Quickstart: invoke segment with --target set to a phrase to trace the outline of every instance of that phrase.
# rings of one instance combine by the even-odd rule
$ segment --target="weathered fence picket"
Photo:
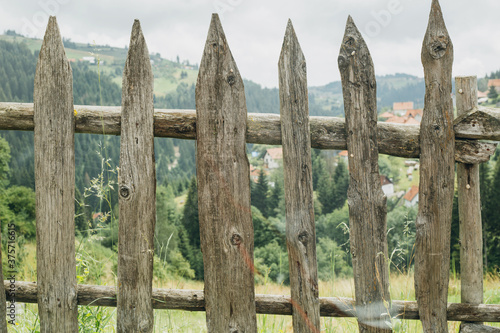
[[[152,292],[154,237],[156,214],[156,186],[154,148],[153,117],[154,112],[153,99],[153,75],[147,46],[138,19],[133,24],[128,54],[123,74],[122,97],[119,191],[118,283],[117,332],[152,332],[154,327],[153,309],[151,300]]]
[[[481,211],[480,193],[479,168],[479,164],[471,164],[457,163],[457,176],[459,215],[460,263],[461,297],[461,302],[471,304],[479,304],[483,303],[483,257]],[[455,83],[457,116],[463,115],[477,106],[477,81],[476,77],[455,77]],[[460,331],[463,332],[465,323],[461,323]]]
[[[388,265],[386,261],[388,257],[386,216],[387,214],[386,199],[381,186],[378,162],[376,84],[374,66],[367,46],[350,15],[347,22],[338,60],[338,64],[341,75],[346,123],[349,173],[350,177],[348,193],[350,243],[354,277],[357,316],[360,332],[392,332],[388,324],[390,321],[390,303]]]
[[[200,66],[196,89],[196,125],[198,198],[201,245],[204,265],[205,303],[208,332],[257,332],[255,304],[253,254],[254,238],[250,200],[250,174],[245,142],[247,114],[243,82],[230,50],[218,16],[213,14]]]
[[[454,156],[455,138],[453,127],[452,80],[453,46],[444,22],[440,6],[437,0],[433,0],[427,29],[422,46],[422,63],[424,68],[425,90],[424,108],[420,131],[421,154],[420,159],[419,207],[416,221],[415,260],[415,291],[424,332],[448,332],[446,313],[448,295],[450,251],[451,220],[455,178],[454,169]]]
[[[459,216],[460,262],[461,302],[465,304],[469,304],[478,305],[483,303],[483,246],[480,191],[480,181],[479,164],[471,164],[457,163],[457,176]],[[478,107],[477,96],[477,78],[475,77],[455,77],[455,83],[457,116],[459,117]],[[500,328],[494,328],[482,325],[478,323],[462,322],[460,328],[460,333],[474,332],[478,333],[485,332],[500,332]]]
[[[284,179],[286,218],[286,241],[289,260],[290,282],[292,306],[293,327],[295,332],[320,332],[320,315],[316,250],[316,239],[314,213],[314,203],[312,183],[312,169],[308,101],[306,62],[290,19],[287,26],[278,65],[279,69],[279,86]]]
[[[287,26],[279,62],[280,102],[281,116],[269,114],[247,114],[243,83],[217,15],[212,16],[196,87],[196,110],[153,110],[153,76],[146,43],[138,21],[134,22],[123,79],[122,107],[73,106],[71,69],[67,60],[55,18],[50,18],[40,53],[35,79],[34,104],[0,103],[0,129],[35,131],[35,157],[37,244],[37,283],[16,281],[15,297],[1,287],[10,285],[9,280],[0,286],[0,302],[11,301],[38,304],[41,332],[74,332],[78,330],[77,305],[117,306],[117,332],[153,332],[153,309],[171,309],[206,312],[208,332],[257,332],[256,314],[292,315],[295,332],[320,332],[320,317],[358,317],[360,332],[390,332],[390,317],[401,319],[421,319],[425,332],[447,332],[447,321],[462,321],[461,332],[499,332],[497,328],[485,326],[481,322],[500,322],[500,305],[483,305],[479,181],[478,164],[489,160],[497,145],[476,140],[500,140],[500,111],[477,106],[475,78],[457,78],[457,119],[453,122],[451,94],[451,71],[453,48],[445,26],[438,0],[433,0],[422,51],[426,88],[424,113],[421,126],[377,123],[374,67],[367,46],[349,16],[339,58],[346,118],[308,117],[306,64],[291,22]],[[196,139],[200,231],[205,273],[205,291],[152,289],[156,188],[153,136]],[[119,220],[118,287],[77,285],[75,268],[74,191],[75,185],[74,132],[121,135],[119,186]],[[310,147],[322,149],[348,149],[350,176],[349,198],[350,232],[356,299],[318,296],[318,287]],[[288,251],[290,266],[291,296],[255,295],[253,253],[254,234],[251,215],[249,165],[246,153],[245,143],[283,144]],[[417,302],[390,300],[388,278],[385,198],[381,190],[377,161],[379,153],[403,157],[421,157],[420,203],[416,226],[415,283]],[[458,169],[462,279],[462,304],[447,304],[451,217],[455,161],[459,162]],[[5,331],[5,311],[0,310],[0,331]]]
[[[78,332],[77,311],[77,291],[75,247],[74,207],[75,189],[74,125],[72,70],[66,57],[56,18],[50,17],[40,52],[35,76],[34,103],[35,188],[36,194],[37,281],[38,285],[38,309],[41,332]]]

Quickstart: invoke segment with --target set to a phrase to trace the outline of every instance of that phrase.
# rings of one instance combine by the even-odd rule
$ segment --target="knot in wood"
[[[235,246],[237,246],[241,244],[242,242],[242,238],[239,234],[235,233],[234,233],[231,238],[231,244]]]
[[[437,36],[433,37],[429,46],[429,52],[432,58],[436,59],[436,60],[441,58],[446,52],[449,42],[449,41],[448,37],[444,35],[439,35],[441,36]]]
[[[130,195],[130,190],[128,186],[124,185],[123,184],[120,188],[119,193],[121,197],[125,199],[129,197]]]
[[[308,235],[307,231],[302,231],[298,236],[298,240],[305,246],[307,246],[308,240]]]
[[[233,74],[229,74],[227,77],[227,81],[230,86],[232,86],[236,81],[235,75]]]

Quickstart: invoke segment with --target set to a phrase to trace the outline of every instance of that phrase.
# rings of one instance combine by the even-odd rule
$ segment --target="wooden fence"
[[[451,96],[453,48],[437,0],[433,1],[422,51],[426,88],[424,113],[421,126],[377,123],[376,84],[373,64],[367,47],[353,21],[349,16],[338,60],[343,89],[346,118],[309,117],[305,59],[290,20],[287,26],[279,62],[281,116],[268,114],[247,114],[243,84],[217,15],[213,15],[201,63],[196,90],[196,110],[153,110],[153,79],[147,46],[138,21],[134,23],[123,79],[122,107],[73,106],[72,76],[55,18],[50,18],[40,54],[35,80],[34,104],[0,103],[0,129],[35,131],[35,157],[37,244],[37,282],[16,282],[16,295],[0,290],[0,295],[17,302],[38,303],[41,332],[77,332],[77,305],[117,306],[117,332],[153,332],[153,309],[176,309],[206,312],[208,332],[257,332],[256,314],[292,315],[294,332],[320,332],[320,316],[357,317],[361,332],[391,332],[390,318],[421,319],[425,332],[447,332],[447,321],[463,321],[462,332],[499,331],[480,322],[500,322],[500,305],[482,305],[482,253],[478,163],[487,161],[496,149],[496,144],[477,140],[500,141],[500,112],[477,106],[475,77],[456,78],[458,118],[454,122]],[[196,139],[200,227],[205,276],[205,291],[152,289],[153,263],[153,235],[155,224],[155,171],[153,136]],[[77,285],[75,273],[74,188],[74,132],[121,135],[119,203],[118,287]],[[310,148],[348,150],[350,181],[348,196],[351,246],[355,286],[355,299],[318,297],[318,285]],[[255,295],[249,170],[245,142],[283,145],[286,212],[286,236],[290,267],[291,296]],[[388,275],[386,228],[386,199],[382,192],[378,172],[378,153],[421,158],[420,199],[417,221],[415,276],[417,302],[390,300]],[[451,213],[455,179],[455,161],[458,165],[462,272],[462,303],[448,304]],[[5,307],[0,307],[0,329],[5,332]]]

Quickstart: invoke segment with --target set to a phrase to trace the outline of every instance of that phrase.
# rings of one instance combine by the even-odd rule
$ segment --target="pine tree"
[[[269,216],[268,207],[268,200],[267,202],[269,188],[268,181],[263,169],[260,169],[259,176],[257,182],[254,186],[254,189],[251,197],[252,205],[257,208],[261,212],[263,216],[267,218]]]
[[[488,266],[492,267],[496,266],[500,266],[500,242],[498,241],[500,238],[500,216],[498,213],[498,207],[500,207],[500,163],[496,161],[491,184],[489,191],[489,196],[485,210],[486,210],[486,222],[487,244],[487,252]]]
[[[331,178],[325,168],[323,168],[319,177],[318,182],[317,191],[317,195],[318,199],[322,206],[322,214],[328,214],[332,212],[334,208],[333,204],[332,191],[332,183]]]
[[[268,210],[269,216],[274,217],[278,214],[280,201],[283,194],[283,189],[280,183],[281,182],[275,181],[275,183],[274,187],[271,191],[268,202]]]
[[[494,100],[497,99],[498,95],[498,93],[495,87],[494,86],[490,86],[489,91],[487,95],[487,97]]]
[[[191,244],[194,249],[200,249],[200,238],[199,221],[198,200],[197,181],[195,176],[191,180],[188,191],[187,197],[184,208],[182,221],[190,239]]]
[[[487,247],[488,249],[488,233],[487,228],[488,222],[489,204],[491,181],[491,170],[489,162],[481,163],[479,167],[480,181],[480,192],[481,208],[482,230],[483,241],[484,265],[484,269],[487,270],[488,264]]]
[[[334,172],[333,179],[332,194],[333,206],[333,210],[342,208],[347,200],[347,192],[349,184],[349,177],[346,164],[341,160],[340,160]]]

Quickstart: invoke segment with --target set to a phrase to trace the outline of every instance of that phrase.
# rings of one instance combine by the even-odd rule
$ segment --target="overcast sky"
[[[140,20],[150,52],[158,52],[165,58],[173,60],[178,56],[195,64],[200,62],[212,12],[218,12],[233,55],[243,76],[267,87],[276,87],[278,83],[277,64],[288,17],[292,21],[307,62],[309,86],[322,85],[340,79],[337,63],[337,58],[347,16],[351,15],[365,38],[373,58],[376,75],[407,73],[423,77],[423,71],[420,59],[421,45],[427,23],[431,0],[276,0],[123,0],[119,1],[101,0],[22,0],[10,1],[2,0],[0,7],[0,32],[11,28],[26,35],[42,38],[49,15],[56,15],[62,35],[77,42],[103,44],[121,47],[127,46],[134,18]],[[448,30],[454,45],[455,57],[453,75],[476,75],[480,76],[500,68],[500,0],[440,0]]]

